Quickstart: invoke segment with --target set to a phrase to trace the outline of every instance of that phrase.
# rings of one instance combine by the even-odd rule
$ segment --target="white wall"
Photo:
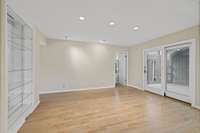
[[[40,79],[40,46],[46,44],[46,38],[44,34],[40,32],[37,28],[32,29],[34,30],[34,37],[33,52],[33,80],[34,96],[34,103],[37,104],[38,104],[39,100],[39,95],[40,87],[39,89],[40,85],[39,87]]]
[[[65,90],[78,89],[93,88],[110,87],[114,86],[114,59],[120,48],[109,45],[98,44],[94,43],[88,43],[82,42],[70,41],[54,40],[52,39],[47,41],[47,46],[41,46],[40,53],[40,92],[47,92]]]

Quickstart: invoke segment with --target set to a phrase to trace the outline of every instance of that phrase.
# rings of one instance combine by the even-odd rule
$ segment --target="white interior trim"
[[[132,88],[135,88],[139,90],[144,91],[144,89],[140,87],[130,84],[126,85]]]
[[[184,101],[190,103],[191,101],[191,97],[183,95],[181,95],[177,93],[166,90],[165,92],[166,96],[174,98],[174,97],[178,98],[178,100]]]
[[[192,95],[191,99],[192,97],[191,101],[192,105],[195,105],[196,103],[196,97],[195,93],[197,85],[196,87],[196,83],[197,74],[196,63],[196,41],[197,40],[193,39],[191,40],[190,40],[192,44],[191,45],[191,50],[193,54],[191,55],[190,60],[191,64],[193,64],[192,67],[193,68],[189,70],[190,74],[190,81],[193,83],[189,86],[194,89],[191,90],[191,97]]]
[[[1,33],[0,40],[0,65],[1,63],[0,70],[0,105],[0,132],[3,133],[7,133],[8,127],[8,93],[7,89],[8,91],[7,74],[7,57],[6,59],[7,51],[7,10],[6,5],[7,1],[5,0],[0,0],[0,17],[1,21],[0,26]]]
[[[30,111],[29,115],[33,113],[35,109],[39,106],[40,102],[40,100],[38,100],[34,105],[33,103],[32,109]]]
[[[192,105],[192,107],[200,110],[200,106],[196,105]]]
[[[129,73],[129,66],[128,68],[129,64],[129,60],[128,56],[129,58],[128,51],[126,51],[126,57],[127,55],[126,64],[127,62],[126,66],[127,64],[126,73],[126,77],[127,75],[126,79],[126,83],[127,87],[128,85],[129,77],[128,79],[129,75],[128,77]]]
[[[91,88],[87,88],[73,89],[57,90],[55,91],[44,91],[40,92],[40,96],[42,94],[46,94],[59,93],[70,92],[81,91],[92,90],[105,89],[115,88],[115,85],[113,85],[111,86],[97,87]]]

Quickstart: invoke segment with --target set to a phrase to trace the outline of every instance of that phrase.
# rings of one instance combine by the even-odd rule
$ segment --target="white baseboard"
[[[191,97],[189,96],[182,95],[178,93],[176,93],[166,90],[165,93],[166,96],[180,100],[188,103],[191,103]]]
[[[130,84],[128,84],[129,87],[136,88],[136,89],[144,91],[144,89],[140,87]]]
[[[42,94],[47,94],[58,93],[71,92],[79,91],[92,90],[102,89],[115,88],[115,85],[113,85],[111,86],[100,87],[88,88],[74,89],[68,89],[62,90],[48,91],[44,91],[40,92],[40,96]]]
[[[25,119],[21,118],[19,119],[18,119],[14,125],[15,126],[11,126],[13,127],[8,129],[8,133],[17,133],[18,130],[22,127],[25,122]]]
[[[31,111],[30,114],[34,112],[33,111],[37,108],[40,103],[40,100],[38,100],[33,106]]]
[[[192,107],[200,110],[200,106],[196,105],[192,105]]]
[[[22,119],[19,119],[15,125],[7,131],[9,132],[7,133],[16,133],[23,125],[25,123],[25,119],[24,118],[20,118]],[[39,105],[40,101],[37,101],[32,107],[26,114],[24,114],[26,117],[30,115],[37,107]]]

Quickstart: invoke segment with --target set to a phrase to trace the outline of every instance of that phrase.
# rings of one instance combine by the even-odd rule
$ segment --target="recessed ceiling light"
[[[115,22],[114,21],[110,21],[109,24],[110,26],[114,26],[115,24]]]
[[[140,27],[136,26],[132,29],[137,30],[139,30],[139,28]]]
[[[177,49],[177,51],[180,51],[182,49]]]
[[[105,43],[107,41],[105,40],[99,40],[100,43]]]
[[[79,20],[83,21],[84,19],[85,21],[85,17],[81,16],[80,18],[79,16]]]

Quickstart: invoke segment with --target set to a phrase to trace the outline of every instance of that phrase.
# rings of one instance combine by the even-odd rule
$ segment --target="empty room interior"
[[[0,0],[0,89],[0,133],[200,133],[200,0]]]

